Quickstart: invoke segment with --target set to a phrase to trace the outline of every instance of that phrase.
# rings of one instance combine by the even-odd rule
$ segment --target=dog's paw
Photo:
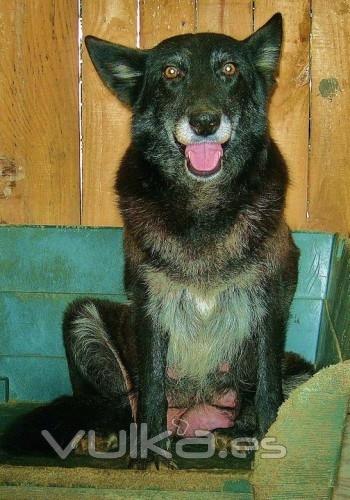
[[[129,464],[129,469],[137,470],[158,471],[166,470],[164,471],[175,470],[178,468],[176,464],[173,460],[165,458],[159,455],[156,455],[151,458],[142,459],[140,458],[134,459],[130,459]]]
[[[95,435],[94,442],[94,451],[101,452],[109,452],[114,450],[118,448],[118,437],[115,433],[105,436],[99,435]],[[86,434],[79,442],[74,450],[74,455],[89,455],[89,438]]]
[[[238,425],[236,429],[235,427],[228,429],[219,429],[213,432],[214,447],[216,452],[240,452],[240,450],[253,451],[257,448],[258,444],[258,440],[255,432],[248,432],[247,429],[241,429]]]
[[[234,437],[228,433],[226,432],[219,431],[215,431],[211,434],[213,434],[214,444],[213,442],[216,451],[226,451],[230,449],[231,449],[232,444]]]

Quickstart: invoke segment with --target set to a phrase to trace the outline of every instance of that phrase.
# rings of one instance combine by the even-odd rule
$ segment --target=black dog
[[[116,184],[125,225],[125,285],[130,302],[124,305],[91,299],[73,303],[65,315],[64,338],[75,399],[60,400],[48,409],[38,411],[30,417],[45,428],[53,428],[53,434],[59,441],[57,416],[70,417],[64,433],[66,439],[71,439],[73,430],[84,425],[107,432],[127,428],[134,417],[138,424],[147,423],[149,437],[157,436],[168,428],[174,434],[190,436],[199,430],[233,427],[233,435],[263,435],[274,420],[283,398],[282,378],[291,386],[290,375],[309,374],[309,365],[293,356],[288,367],[284,353],[285,336],[290,306],[297,282],[298,251],[293,243],[283,215],[288,178],[285,164],[268,131],[267,108],[278,64],[282,37],[282,17],[277,13],[264,27],[242,42],[223,35],[207,33],[172,37],[150,50],[131,49],[91,37],[86,38],[87,48],[97,71],[106,85],[133,110],[132,143],[121,164]],[[136,467],[145,467],[160,456],[136,461]],[[165,439],[157,445],[167,447]]]

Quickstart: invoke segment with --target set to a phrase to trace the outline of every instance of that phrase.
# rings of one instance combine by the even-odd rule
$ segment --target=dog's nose
[[[214,134],[220,126],[221,118],[221,113],[216,112],[205,111],[207,112],[192,112],[189,117],[189,123],[191,127],[197,135],[204,136]]]

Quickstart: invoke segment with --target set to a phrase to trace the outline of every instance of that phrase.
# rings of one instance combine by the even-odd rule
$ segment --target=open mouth
[[[197,142],[185,145],[182,144],[177,141],[178,144],[185,157],[185,163],[186,167],[193,175],[201,177],[209,177],[221,170],[223,161],[223,156],[225,145],[217,142]]]

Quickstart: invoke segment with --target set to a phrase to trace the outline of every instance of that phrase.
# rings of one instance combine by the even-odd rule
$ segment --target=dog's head
[[[255,153],[264,147],[267,135],[267,104],[277,69],[282,38],[282,17],[277,13],[269,22],[244,41],[238,41],[225,35],[204,33],[175,36],[164,41],[150,50],[133,49],[111,43],[90,36],[86,38],[86,44],[94,66],[105,84],[116,94],[118,98],[133,109],[133,144],[145,157],[152,164],[168,177],[185,179],[189,182],[231,178],[239,172]]]

